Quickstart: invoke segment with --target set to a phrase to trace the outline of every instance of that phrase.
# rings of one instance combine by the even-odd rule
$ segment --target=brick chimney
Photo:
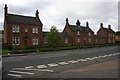
[[[100,28],[103,28],[103,23],[100,23]]]
[[[81,21],[77,20],[76,25],[79,26],[80,26],[80,22]]]
[[[66,20],[66,25],[69,25],[69,22],[67,21],[69,21],[67,17]]]
[[[4,16],[6,17],[8,12],[8,8],[6,3],[4,9]]]
[[[108,28],[111,28],[111,25],[108,25]]]
[[[89,23],[87,21],[86,23],[86,27],[89,27]]]
[[[37,16],[35,17],[39,19],[39,13],[37,9],[35,15]]]

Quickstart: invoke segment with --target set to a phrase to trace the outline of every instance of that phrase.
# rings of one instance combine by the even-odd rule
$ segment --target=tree
[[[58,31],[56,27],[57,26],[52,26],[49,33],[47,33],[46,38],[48,46],[53,47],[57,47],[61,42],[61,35]]]

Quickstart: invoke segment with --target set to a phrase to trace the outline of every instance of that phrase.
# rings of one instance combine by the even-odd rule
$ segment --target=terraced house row
[[[36,10],[35,17],[19,15],[17,14],[12,14],[8,13],[8,9],[7,5],[5,5],[4,10],[4,44],[6,45],[10,45],[27,46],[36,46],[41,47],[46,46],[47,42],[46,44],[45,36],[45,32],[42,31],[43,25],[39,17],[39,13],[38,10]],[[111,25],[107,25],[109,26],[106,28],[104,28],[103,23],[100,23],[100,28],[97,32],[97,35],[94,34],[94,31],[91,30],[88,22],[87,21],[85,26],[83,26],[81,25],[79,20],[77,20],[76,25],[71,25],[69,22],[68,18],[66,18],[66,22],[65,27],[62,33],[61,33],[63,41],[63,43],[61,43],[61,46],[71,46],[78,45],[95,44],[100,44],[111,43],[115,43],[115,32],[111,29]]]

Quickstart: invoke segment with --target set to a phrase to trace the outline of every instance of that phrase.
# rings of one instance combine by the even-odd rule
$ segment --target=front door
[[[28,44],[28,40],[24,40],[24,46],[27,46]]]

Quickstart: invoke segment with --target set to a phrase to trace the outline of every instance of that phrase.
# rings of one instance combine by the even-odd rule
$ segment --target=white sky
[[[104,26],[104,27],[108,27],[109,24],[111,24],[112,29],[115,31],[119,30],[118,29],[118,0],[89,0],[89,3],[87,0],[81,1],[83,0],[19,0],[21,1],[15,0],[1,0],[0,3],[0,29],[3,29],[4,15],[4,5],[7,4],[8,6],[8,13],[10,13],[22,15],[31,16],[35,16],[35,12],[38,8],[39,12],[39,15],[41,20],[43,24],[43,31],[49,31],[50,27],[53,25],[54,25],[60,30],[58,31],[63,31],[63,30],[65,26],[65,18],[68,17],[70,25],[71,24],[76,24],[77,18],[80,21],[82,26],[85,26],[86,22],[87,21],[88,21],[91,29],[95,32],[99,29],[100,26],[98,25],[102,22]]]

